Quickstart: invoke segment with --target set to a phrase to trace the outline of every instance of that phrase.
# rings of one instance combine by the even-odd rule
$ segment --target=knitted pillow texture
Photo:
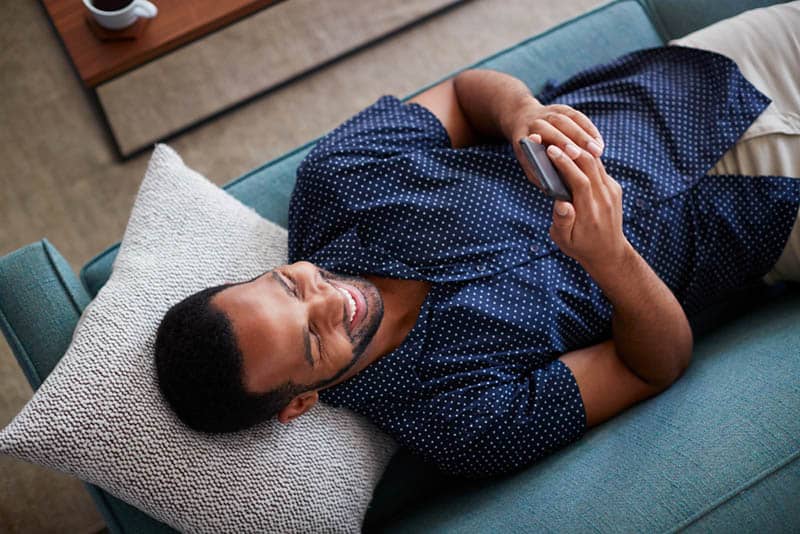
[[[170,147],[159,143],[154,150],[129,220],[110,278],[81,316],[66,354],[25,407],[0,434],[0,452],[67,473],[98,486],[178,530],[192,532],[358,532],[374,490],[398,445],[360,414],[318,403],[306,414],[285,425],[273,420],[241,432],[211,435],[196,432],[179,422],[157,388],[153,351],[156,328],[170,306],[200,289],[221,283],[249,279],[287,261],[287,235],[284,229],[270,222],[188,167]]]

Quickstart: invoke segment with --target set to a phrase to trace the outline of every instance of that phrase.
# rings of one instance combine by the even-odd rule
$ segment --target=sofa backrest
[[[743,11],[785,2],[786,0],[651,0],[645,0],[653,15],[653,19],[665,42],[674,39],[681,37],[720,20],[734,16]]]

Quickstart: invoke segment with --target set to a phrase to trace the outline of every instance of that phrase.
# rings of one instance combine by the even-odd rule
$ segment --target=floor
[[[132,204],[147,163],[149,152],[125,162],[117,161],[102,120],[88,95],[83,90],[38,1],[0,0],[0,161],[0,256],[46,236],[61,252],[76,271],[96,253],[121,239]],[[472,0],[342,60],[169,141],[187,163],[220,185],[308,140],[325,133],[384,94],[402,96],[494,52],[604,3],[599,0],[563,0],[559,2],[534,2],[530,0]],[[101,531],[105,524],[80,482],[74,478],[6,457],[0,457],[0,533],[70,532],[85,533]],[[0,426],[8,423],[33,394],[4,339],[0,344]]]

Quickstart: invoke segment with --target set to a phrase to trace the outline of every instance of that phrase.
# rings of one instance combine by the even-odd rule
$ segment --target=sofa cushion
[[[175,303],[198,290],[232,280],[246,280],[286,261],[286,230],[267,221],[185,165],[167,145],[157,145],[136,199],[111,278],[82,314],[66,354],[23,409],[0,434],[0,452],[71,474],[98,486],[182,531],[207,532],[279,531],[283,532],[358,531],[374,489],[397,445],[362,416],[319,403],[304,417],[285,425],[273,419],[237,433],[207,434],[193,431],[179,421],[158,390],[153,352],[156,330],[165,312]]]

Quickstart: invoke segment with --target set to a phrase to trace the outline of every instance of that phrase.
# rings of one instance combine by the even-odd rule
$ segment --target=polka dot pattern
[[[586,430],[585,410],[575,378],[557,356],[610,338],[612,307],[600,289],[577,262],[562,253],[549,237],[553,202],[527,181],[508,143],[453,149],[444,126],[427,108],[386,95],[321,139],[300,166],[289,210],[289,260],[304,259],[336,272],[431,281],[432,286],[415,325],[401,346],[350,379],[319,394],[323,402],[360,412],[416,455],[449,473],[475,478],[514,471],[578,439]],[[576,75],[558,86],[550,81],[538,98],[544,103],[567,103],[590,117],[605,137],[605,169],[623,185],[624,232],[633,245],[677,296],[689,315],[713,297],[766,273],[776,261],[790,232],[800,199],[800,181],[782,177],[709,176],[705,175],[771,101],[743,77],[733,61],[720,54],[684,47],[674,46],[637,51]]]

